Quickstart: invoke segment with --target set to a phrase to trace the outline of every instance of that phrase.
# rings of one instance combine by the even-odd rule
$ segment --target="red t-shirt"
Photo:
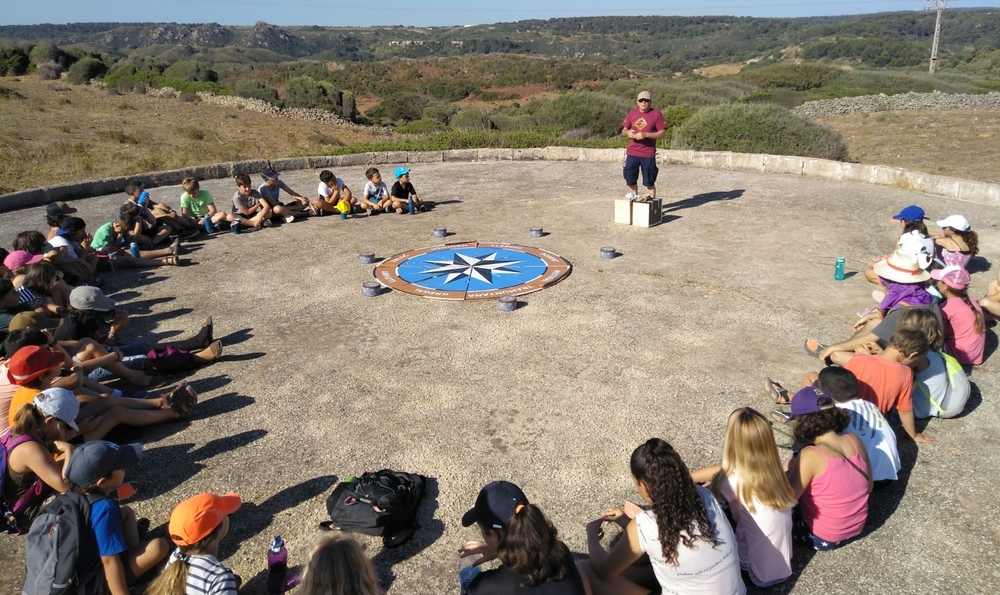
[[[913,374],[911,368],[876,355],[855,355],[847,363],[845,368],[855,374],[858,381],[859,397],[876,405],[883,415],[888,414],[893,408],[903,412],[912,411],[912,396]]]
[[[623,128],[637,132],[651,133],[666,130],[667,126],[662,113],[658,110],[652,109],[644,113],[638,108],[634,108],[629,112],[622,125]],[[656,151],[656,139],[645,138],[641,140],[630,139],[625,154],[639,157],[655,157]]]

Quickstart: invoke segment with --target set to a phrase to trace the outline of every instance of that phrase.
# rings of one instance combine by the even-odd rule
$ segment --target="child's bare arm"
[[[105,577],[111,595],[129,595],[124,566],[121,559],[117,554],[110,556],[102,556],[101,560],[104,569]]]

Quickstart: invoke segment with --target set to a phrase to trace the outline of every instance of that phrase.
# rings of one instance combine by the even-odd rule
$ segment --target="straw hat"
[[[929,280],[931,275],[921,268],[919,256],[898,249],[887,258],[876,263],[873,268],[876,274],[889,281],[907,284],[919,283]]]

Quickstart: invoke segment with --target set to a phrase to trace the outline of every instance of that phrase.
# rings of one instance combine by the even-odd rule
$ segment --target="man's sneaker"
[[[296,215],[289,215],[284,217],[284,222],[286,223],[290,223],[294,221],[296,217],[294,216]]]
[[[631,192],[625,194],[625,199],[630,201],[635,200],[638,198],[638,194]]]
[[[272,221],[269,219],[265,219],[263,223],[262,222],[262,227],[272,227],[273,225]]]

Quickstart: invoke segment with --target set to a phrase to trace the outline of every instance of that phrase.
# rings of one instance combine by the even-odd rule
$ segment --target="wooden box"
[[[614,220],[616,224],[632,225],[632,210],[631,201],[623,199],[617,199],[615,202],[615,215]]]
[[[633,226],[644,227],[651,227],[657,225],[661,222],[662,214],[662,204],[661,199],[651,199],[646,202],[632,202],[632,210],[631,217]]]

